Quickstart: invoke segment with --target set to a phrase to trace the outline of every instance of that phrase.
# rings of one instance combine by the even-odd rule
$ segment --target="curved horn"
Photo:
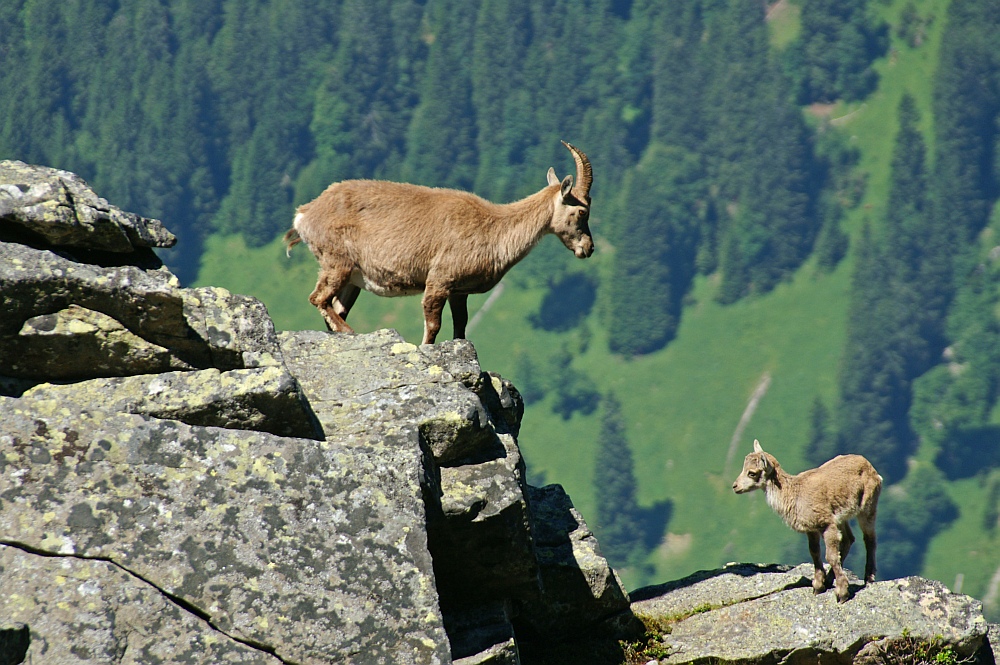
[[[561,141],[564,146],[572,153],[577,167],[577,175],[575,184],[573,188],[574,195],[582,201],[590,202],[589,192],[592,182],[592,170],[590,162],[585,153],[584,153],[574,146],[565,141]]]

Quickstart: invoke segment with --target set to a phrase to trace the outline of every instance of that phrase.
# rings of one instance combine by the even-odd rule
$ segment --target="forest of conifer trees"
[[[770,292],[814,256],[821,270],[831,270],[847,255],[849,238],[840,225],[863,191],[856,150],[805,108],[868,96],[879,83],[872,63],[887,56],[890,26],[872,19],[873,0],[791,0],[800,9],[800,29],[788,47],[775,49],[768,34],[768,3],[743,0],[476,0],[157,0],[139,3],[6,0],[0,7],[0,156],[73,170],[120,207],[165,220],[182,242],[163,258],[185,282],[195,278],[204,241],[212,234],[240,234],[250,246],[267,244],[287,228],[294,207],[314,197],[333,180],[380,177],[469,190],[501,202],[536,191],[548,167],[566,168],[560,138],[584,148],[594,165],[594,229],[614,250],[609,279],[564,280],[571,268],[554,245],[541,245],[519,277],[554,295],[614,306],[618,324],[608,350],[627,359],[662,350],[676,335],[686,295],[698,274],[718,278],[717,301],[728,304]],[[868,455],[888,481],[908,490],[885,502],[887,573],[915,572],[927,540],[956,513],[940,484],[1000,466],[1000,427],[994,421],[1000,389],[1000,326],[997,314],[1000,265],[979,240],[1000,192],[1000,19],[991,0],[950,0],[934,79],[932,117],[926,118],[908,96],[899,105],[886,216],[869,219],[854,237],[851,301],[836,403],[815,402],[808,457],[817,463],[846,450]],[[525,393],[559,390],[563,416],[598,409],[601,394],[582,380],[549,381],[544,374],[572,374],[568,352],[545,368],[525,368]],[[941,450],[933,465],[908,473],[907,460],[923,439]],[[895,28],[908,43],[919,43],[926,27],[915,8]],[[576,325],[573,313],[543,309],[538,325],[554,331]],[[614,401],[603,406],[609,432],[624,437]],[[918,500],[933,508],[918,515],[909,507]]]

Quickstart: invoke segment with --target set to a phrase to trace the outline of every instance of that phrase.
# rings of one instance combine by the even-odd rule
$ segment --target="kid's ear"
[[[759,440],[755,439],[754,442],[754,452],[759,453],[763,452],[763,450],[759,442]]]

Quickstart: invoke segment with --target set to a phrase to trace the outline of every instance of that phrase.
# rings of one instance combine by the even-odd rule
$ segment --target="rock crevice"
[[[227,639],[272,657],[274,661],[283,665],[296,665],[296,663],[282,659],[275,652],[274,648],[266,644],[244,639],[228,633],[217,626],[211,619],[211,615],[183,598],[173,594],[115,560],[104,557],[93,557],[41,550],[26,544],[8,540],[0,539],[0,546],[19,550],[27,555],[53,559],[67,558],[102,563],[112,566],[161,596],[165,601],[202,622],[210,629]]]

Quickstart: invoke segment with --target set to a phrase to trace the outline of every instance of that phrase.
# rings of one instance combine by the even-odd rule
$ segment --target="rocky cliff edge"
[[[416,348],[390,330],[363,335],[276,331],[261,302],[216,288],[183,289],[152,250],[176,242],[160,222],[120,211],[72,173],[7,161],[0,169],[0,663],[391,663],[870,662],[908,644],[929,644],[984,663],[995,662],[978,602],[917,577],[861,587],[846,605],[810,595],[807,570],[739,565],[626,594],[586,524],[560,486],[528,487],[517,439],[524,404],[513,384],[480,368],[473,345],[463,340]]]

